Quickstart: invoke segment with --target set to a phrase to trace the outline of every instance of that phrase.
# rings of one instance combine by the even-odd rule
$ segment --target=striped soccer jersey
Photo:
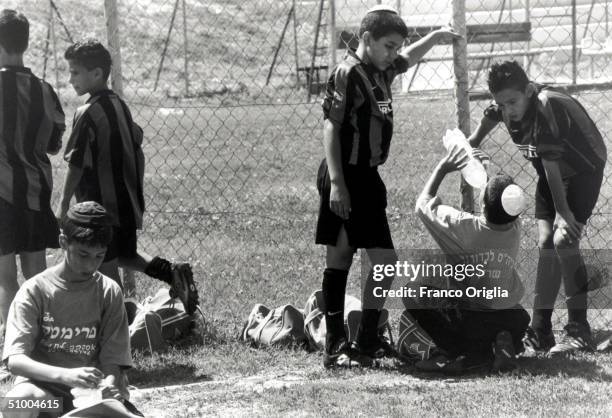
[[[505,118],[502,110],[495,104],[488,107],[484,113],[486,117],[495,121],[505,123],[513,141],[517,145],[523,156],[532,162],[539,175],[545,176],[541,158],[559,160],[563,177],[568,177],[575,174],[587,171],[594,171],[602,168],[605,164],[607,156],[606,148],[601,134],[595,124],[581,104],[571,96],[541,85],[536,85],[537,90],[523,119],[519,122],[510,121]]]
[[[340,138],[343,164],[364,167],[375,167],[384,163],[388,156],[393,129],[393,116],[391,84],[395,76],[406,71],[409,63],[399,55],[394,64],[383,72],[361,61],[354,51],[349,50],[343,60],[334,70],[328,80],[323,105],[324,117],[340,127]]]
[[[115,226],[141,228],[144,209],[143,182],[144,170],[144,156],[141,148],[142,140],[142,130],[133,120],[127,105],[112,90],[103,90],[91,96],[85,105],[78,108],[74,116],[73,129],[66,147],[64,158],[69,164],[82,169],[83,173],[75,193],[77,201],[93,200],[103,205],[112,217]]]
[[[0,67],[0,136],[0,197],[14,206],[39,211],[43,208],[49,208],[52,188],[52,169],[47,153],[57,153],[61,148],[61,140],[65,127],[65,117],[59,100],[52,87],[32,74],[29,68],[14,66]]]

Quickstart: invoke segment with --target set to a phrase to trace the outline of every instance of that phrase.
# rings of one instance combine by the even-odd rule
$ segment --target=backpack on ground
[[[148,297],[141,305],[134,300],[126,299],[126,305],[128,311],[135,310],[135,316],[129,327],[131,348],[151,353],[167,350],[167,340],[177,340],[189,334],[194,326],[193,316],[187,314],[181,301],[177,298],[171,297],[167,288],[162,288],[152,297]]]
[[[428,333],[423,329],[409,312],[405,309],[400,318],[398,344],[398,352],[400,356],[410,360],[426,360],[430,357],[432,350],[437,346]]]
[[[303,312],[292,305],[288,304],[271,310],[267,307],[261,304],[256,304],[252,310],[245,324],[241,333],[241,340],[249,342],[255,347],[268,346],[285,346],[304,345],[306,342],[306,337],[304,333],[304,319]]]

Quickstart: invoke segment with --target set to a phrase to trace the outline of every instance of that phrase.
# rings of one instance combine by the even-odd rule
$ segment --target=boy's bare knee
[[[9,392],[5,394],[5,397],[10,398],[24,398],[35,399],[50,398],[54,396],[52,394],[33,384],[28,382],[24,382],[16,385]],[[9,412],[3,412],[3,416],[9,418],[15,418],[38,417],[38,412],[34,410],[33,411]]]

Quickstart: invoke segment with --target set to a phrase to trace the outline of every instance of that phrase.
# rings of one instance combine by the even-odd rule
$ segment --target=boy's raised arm
[[[431,32],[420,40],[409,45],[403,48],[399,53],[402,56],[407,60],[410,66],[416,65],[425,54],[435,45],[444,41],[448,41],[460,38],[461,36],[453,29],[449,27],[445,27]]]
[[[473,148],[478,148],[481,144],[485,137],[496,127],[499,122],[485,116],[480,121],[480,123],[468,139],[469,144]]]

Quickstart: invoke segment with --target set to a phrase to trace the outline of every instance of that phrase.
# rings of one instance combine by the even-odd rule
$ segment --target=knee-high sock
[[[344,324],[344,312],[345,294],[348,275],[348,270],[342,270],[330,268],[326,268],[323,275],[322,288],[322,294],[325,307],[324,312],[326,321],[327,333],[326,341],[330,343],[342,337],[345,337]]]

